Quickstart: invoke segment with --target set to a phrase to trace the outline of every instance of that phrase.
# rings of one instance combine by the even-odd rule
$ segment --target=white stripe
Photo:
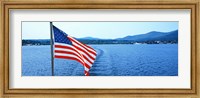
[[[70,49],[63,48],[55,47],[55,50],[61,50],[69,52],[72,52],[76,54],[82,58],[83,59],[85,59],[81,56],[83,55],[81,55],[75,51]],[[60,44],[56,43],[56,45],[62,45],[73,48],[74,50],[74,47],[70,45],[64,44]]]
[[[81,51],[75,48],[73,49],[75,49],[80,53],[86,57],[89,61],[93,63],[94,61],[95,60],[91,60],[93,59],[88,56],[88,55]],[[94,59],[95,59],[95,58],[94,57]]]
[[[73,57],[78,59],[83,63],[84,63],[81,59],[76,56],[68,54],[55,53],[55,55],[60,56],[64,56]],[[85,70],[88,71],[89,71],[89,69],[83,65]]]
[[[92,60],[93,59],[88,56],[88,55],[81,51],[70,45],[66,44],[59,43],[55,43],[55,45],[59,45],[71,47],[72,48],[79,52],[81,54],[85,56],[87,57],[85,58],[88,58],[90,62],[92,62],[93,64],[94,60]],[[94,59],[97,57],[95,55],[95,58]]]
[[[55,48],[55,50],[59,50],[69,52],[74,53],[82,58],[83,58],[82,55],[79,54],[75,51],[70,49],[60,48]],[[55,52],[55,51],[54,50],[54,52]]]
[[[95,55],[91,53],[87,50],[81,46],[74,42],[72,42],[73,44],[74,45],[80,48],[86,52],[91,56],[94,58],[97,57]]]
[[[69,49],[57,47],[55,47],[55,50],[62,50],[71,52],[75,53],[80,56],[82,57],[83,56],[79,54],[81,54],[78,50],[79,53],[76,52],[76,51]],[[55,43],[55,45],[60,45],[69,47],[75,49],[73,46],[67,44]]]
[[[88,71],[90,70],[86,67],[84,67],[85,71],[89,72]]]
[[[89,50],[94,52],[95,53],[97,52],[87,47],[83,44],[78,41],[72,37],[71,36],[67,36],[70,37],[72,39],[74,39],[72,40],[82,45]],[[89,47],[90,47],[90,46],[89,45]]]
[[[92,67],[92,64],[86,60],[85,59],[85,63],[91,67]]]
[[[70,55],[71,54],[66,55],[58,53],[55,53],[55,55],[60,56],[64,56],[77,58],[77,59],[81,60],[82,63],[85,63],[80,59],[76,57],[78,56]],[[85,70],[88,71],[89,71],[89,69],[83,65]]]
[[[83,61],[78,57],[74,55],[68,54],[58,53],[53,54],[59,56],[64,56],[73,57],[78,59],[83,63],[85,62]]]
[[[89,62],[83,57],[76,52],[76,51],[68,49],[60,48],[55,48],[55,50],[60,50],[68,52],[71,52],[77,54],[79,57],[80,58],[84,60],[84,62],[90,66],[91,66],[93,65]],[[62,54],[64,54],[63,52]],[[56,53],[56,52],[55,51],[55,53]]]
[[[92,64],[94,61],[95,60],[90,59],[87,55],[81,51],[78,50],[73,47],[73,46],[65,44],[55,43],[55,45],[61,45],[70,47],[78,51],[80,54],[84,55],[85,54],[86,56],[92,63],[88,62],[88,60],[87,60],[76,52],[76,51],[70,49],[62,48],[55,48],[55,50],[60,50],[65,51],[72,52],[80,56],[80,58],[82,58],[86,64],[88,64],[91,68]],[[82,53],[80,53],[80,52],[81,52]]]
[[[54,45],[60,45],[71,46],[71,45],[63,43],[59,43],[55,42]]]

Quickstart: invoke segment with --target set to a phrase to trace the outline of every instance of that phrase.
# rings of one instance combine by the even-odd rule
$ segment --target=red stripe
[[[94,60],[96,59],[94,58],[89,54],[85,51],[78,47],[73,45],[74,47],[80,51],[84,52],[88,57],[89,55],[89,59],[90,57],[93,61]]]
[[[55,45],[55,48],[62,48],[69,49],[74,51],[80,55],[83,55],[81,54],[76,50],[69,46],[57,45]]]
[[[74,50],[76,52],[80,55],[81,55],[78,51],[72,48],[73,47],[59,45],[55,45],[55,48],[62,48]],[[85,59],[90,63],[92,64],[92,62],[84,55],[82,55],[84,58]],[[93,61],[94,61],[93,57],[89,56]],[[88,55],[87,52],[86,55]],[[76,48],[76,47],[75,46],[75,48]],[[78,48],[78,50],[79,50],[79,49]],[[80,49],[80,51],[81,51],[81,50]],[[85,53],[85,52],[84,51],[84,53]]]
[[[85,60],[87,60],[90,64],[94,64],[84,55],[82,55]],[[94,60],[93,59],[93,61],[94,61]]]
[[[89,69],[92,67],[86,63],[85,62],[85,67]]]
[[[57,53],[69,54],[74,55],[81,59],[83,63],[84,62],[85,63],[85,67],[87,67],[89,69],[92,67],[86,63],[84,61],[80,56],[72,52],[69,52],[61,50],[55,50],[56,54]],[[88,61],[89,62],[90,64],[90,61]],[[86,60],[87,60],[87,59],[86,58]],[[93,63],[91,63],[91,64],[92,64]]]
[[[55,58],[59,58],[66,59],[75,60],[79,62],[84,66],[85,64],[78,59],[73,57],[65,56],[61,56],[55,55]]]
[[[90,75],[88,71],[85,70],[85,72],[84,70],[85,76],[89,76]]]
[[[79,45],[75,45],[74,43],[73,46],[75,46],[84,51],[84,52],[89,52],[91,54],[95,55],[96,56],[96,53],[93,52],[89,50],[86,49],[85,48]],[[80,47],[84,48],[84,49],[81,49]],[[80,46],[80,47],[77,46]],[[85,49],[85,50],[84,49]]]
[[[87,47],[95,51],[94,49],[84,44],[79,42],[72,38],[68,37],[70,40],[81,46],[88,51],[95,55],[96,55],[96,52],[94,52],[84,47]]]
[[[84,61],[81,56],[76,54],[76,53],[66,51],[60,50],[56,50],[53,52],[58,53],[69,54],[77,56],[79,58],[84,62]]]
[[[55,50],[55,53],[59,53],[68,54],[74,55],[80,58],[81,59],[82,59],[80,55],[78,55],[75,53],[66,51],[60,50]],[[83,61],[84,61],[84,60],[83,59]]]

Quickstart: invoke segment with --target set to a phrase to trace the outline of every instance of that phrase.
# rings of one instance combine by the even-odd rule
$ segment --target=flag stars
[[[57,28],[58,27],[53,26],[53,29],[55,42],[68,44],[72,45],[72,43],[67,37],[68,35],[64,32]]]

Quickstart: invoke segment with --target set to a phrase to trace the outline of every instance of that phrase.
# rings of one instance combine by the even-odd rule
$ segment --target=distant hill
[[[118,38],[115,40],[126,40],[141,41],[152,41],[156,40],[165,41],[176,40],[177,42],[178,38],[178,30],[173,30],[175,31],[167,32],[160,32],[154,31],[144,34],[129,36],[127,36],[122,38]]]
[[[102,40],[100,38],[88,37],[84,37],[82,38],[77,38],[75,39],[84,40]]]
[[[174,30],[176,31],[172,31],[168,33],[166,34],[168,35],[158,37],[153,40],[167,41],[170,41],[175,40],[173,41],[178,41],[178,30]]]
[[[136,43],[140,42],[139,43],[153,44],[157,44],[164,43],[162,44],[171,43],[178,43],[178,30],[173,30],[175,31],[167,32],[161,32],[155,31],[149,32],[145,34],[136,35],[130,36],[126,36],[122,38],[110,39],[104,39],[89,37],[79,38],[75,38],[79,41],[86,44],[132,44]],[[50,39],[25,39],[27,40],[22,40],[22,45],[50,45]]]

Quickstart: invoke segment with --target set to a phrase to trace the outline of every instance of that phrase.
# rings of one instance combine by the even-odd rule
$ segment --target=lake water
[[[124,44],[116,44],[112,45],[91,45],[91,48],[92,47],[97,51],[98,55],[93,66],[90,70],[90,75],[93,76],[177,76],[178,74],[178,44],[142,44],[138,45]],[[50,47],[51,46],[48,45],[44,46],[22,46],[22,76],[51,76],[51,58]],[[84,69],[82,65],[76,61],[63,59],[55,59],[55,65],[54,69],[56,77],[57,76],[84,76]]]

